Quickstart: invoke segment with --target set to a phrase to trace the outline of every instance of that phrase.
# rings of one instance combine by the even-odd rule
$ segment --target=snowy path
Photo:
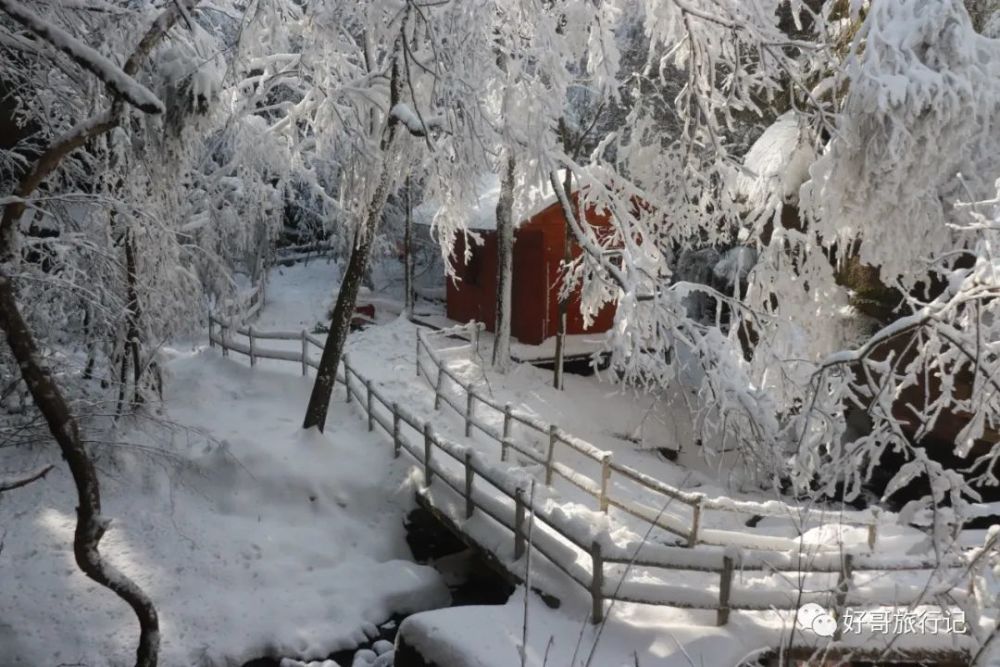
[[[340,401],[332,406],[327,434],[303,433],[300,422],[312,383],[285,366],[252,369],[222,357],[202,342],[186,349],[166,349],[166,394],[161,413],[125,426],[114,443],[93,442],[102,476],[104,512],[113,522],[101,546],[105,556],[148,590],[158,608],[163,633],[162,666],[241,665],[244,661],[268,655],[316,659],[356,645],[391,615],[447,605],[449,593],[435,570],[412,563],[402,521],[413,506],[414,483],[405,467],[392,465],[392,451]],[[46,479],[0,497],[0,666],[33,667],[68,664],[108,667],[132,663],[138,632],[133,614],[121,601],[83,576],[72,559],[75,496],[71,478],[49,445],[30,450],[6,452],[4,461],[13,471],[51,462],[57,465]],[[324,295],[331,289],[330,268],[319,265],[289,274],[289,284],[274,285],[280,295],[261,317],[288,327],[322,316]]]
[[[490,440],[479,438],[463,439],[464,423],[434,410],[433,392],[414,375],[413,325],[401,318],[352,336],[349,345],[351,367],[362,370],[361,381],[354,390],[363,392],[363,382],[369,380],[388,405],[398,401],[419,419],[433,422],[451,440],[466,442],[495,462],[497,452],[490,451]],[[555,516],[572,534],[576,531],[585,536],[567,543],[557,534],[538,532],[536,546],[551,556],[549,564],[535,561],[532,574],[545,590],[561,591],[560,596],[586,605],[580,589],[568,589],[551,564],[557,564],[584,586],[593,575],[587,560],[586,539],[598,539],[623,554],[640,543],[641,527],[603,514],[572,497],[570,489],[541,490],[537,507],[551,520]],[[718,569],[704,564],[721,560],[723,553],[680,549],[683,584],[677,585],[676,574],[640,565],[634,567],[610,566],[604,573],[612,583],[627,575],[628,580],[614,587],[615,593],[604,587],[604,596],[619,594],[638,600],[659,601],[678,607],[712,608],[717,606],[720,594],[718,574],[704,573],[700,569]],[[763,559],[764,571],[738,575],[729,604],[751,609],[795,606],[796,600],[829,601],[837,585],[836,567],[830,574],[796,575],[794,565],[790,577],[766,571],[783,559],[775,555],[773,562]],[[504,521],[488,519],[477,514],[472,520],[463,519],[461,507],[464,503],[461,494],[437,484],[432,491],[421,492],[462,531],[493,552],[515,572],[519,566],[517,555],[511,553],[511,545],[502,537]],[[918,595],[927,577],[913,573],[870,573],[856,572],[847,603],[860,604],[872,599],[903,601]],[[788,618],[772,612],[743,612],[774,645],[780,643]],[[476,507],[493,507],[494,516],[513,515],[510,497],[476,489]],[[438,475],[444,473],[456,490],[460,490],[461,466],[437,462]],[[506,469],[505,473],[523,481],[540,472],[535,465]],[[649,546],[658,557],[678,558],[669,547],[655,547],[655,539]],[[409,448],[420,462],[420,446],[411,438]],[[830,539],[828,531],[814,535],[818,542]],[[915,644],[892,638],[899,645],[923,646],[918,638]],[[380,409],[383,423],[389,417],[384,408]],[[854,637],[871,643],[873,638]],[[803,599],[799,594],[802,589],[808,591]],[[454,449],[459,460],[461,449]],[[669,616],[677,610],[663,611]]]

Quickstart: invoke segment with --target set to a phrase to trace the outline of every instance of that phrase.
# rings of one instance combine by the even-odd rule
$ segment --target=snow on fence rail
[[[474,428],[500,443],[502,460],[506,460],[506,452],[512,449],[545,468],[545,484],[550,485],[554,475],[558,475],[598,500],[599,509],[605,512],[614,507],[686,539],[689,547],[700,543],[724,546],[742,546],[761,549],[792,550],[797,548],[797,541],[782,537],[755,535],[749,540],[747,534],[725,530],[705,529],[701,527],[703,515],[708,510],[792,519],[802,523],[830,521],[833,516],[839,523],[866,527],[869,548],[875,550],[878,527],[882,520],[878,510],[835,512],[790,506],[780,501],[757,502],[707,497],[703,494],[677,488],[613,460],[613,455],[553,424],[547,424],[477,392],[473,384],[464,382],[452,372],[435,352],[424,333],[418,330],[416,345],[416,369],[434,388],[436,410],[444,403],[460,414],[465,420],[465,433],[468,437]],[[657,496],[663,496],[689,508],[689,518],[660,512],[655,508],[635,501],[612,497],[610,481],[612,473]],[[600,466],[600,479],[595,479],[555,461],[556,446],[564,444]],[[517,422],[547,439],[545,456],[514,444],[511,438],[512,427]],[[430,336],[462,338],[478,348],[482,323],[470,323],[431,332]],[[502,430],[498,430],[478,419],[476,409],[479,405],[491,410],[503,424]],[[446,379],[464,395],[464,401],[452,399],[447,392]],[[422,356],[428,358],[434,373],[422,361]]]
[[[210,313],[210,320],[214,318],[217,323],[225,323],[228,327],[236,326],[236,323],[245,323],[256,317],[266,302],[266,281],[261,280],[249,291],[224,300],[217,305],[219,310],[225,313],[224,317],[217,312]],[[213,322],[210,321],[210,328]]]
[[[323,242],[314,242],[282,247],[278,249],[274,262],[276,264],[288,266],[301,261],[308,261],[313,259],[328,258],[332,257],[335,252],[335,248],[332,244]]]
[[[968,565],[959,559],[943,564],[917,558],[834,552],[815,554],[722,548],[699,543],[697,530],[690,531],[693,548],[641,543],[616,544],[606,532],[594,535],[593,528],[527,498],[524,481],[484,459],[478,451],[437,434],[433,425],[384,395],[350,363],[346,354],[335,379],[345,386],[346,401],[356,401],[366,415],[369,432],[378,427],[390,437],[396,458],[404,451],[422,467],[425,487],[418,493],[438,516],[499,559],[513,576],[520,579],[515,566],[530,547],[583,588],[592,600],[591,620],[596,623],[604,619],[606,603],[612,600],[684,608],[716,610],[716,624],[726,624],[731,610],[794,610],[809,600],[825,604],[839,614],[848,604],[891,607],[930,603],[927,599],[944,599],[943,606],[961,604],[968,595],[960,579],[949,579],[951,568]],[[237,325],[210,315],[210,345],[220,345],[224,357],[232,351],[248,356],[253,366],[259,358],[300,363],[304,375],[319,364],[309,354],[311,345],[322,351],[323,342],[305,331],[258,331],[250,325]],[[802,590],[780,573],[792,571],[808,575],[836,575],[835,582]],[[689,586],[667,583],[678,569],[717,578],[714,582],[695,582]],[[927,572],[927,579],[902,582],[878,573],[902,570]],[[257,342],[271,340],[301,340],[301,351],[267,349]],[[559,440],[583,452],[597,449],[550,428]],[[554,463],[550,454],[543,461],[559,476],[572,476],[572,469]],[[476,539],[484,516],[489,522],[490,546]],[[510,549],[499,548],[495,537],[498,526],[508,537]],[[745,584],[734,575],[747,569],[762,573]],[[610,506],[617,502],[608,496],[606,483],[593,487]],[[528,453],[529,449],[514,442],[507,431],[506,448]],[[536,420],[506,410],[510,419],[537,425]],[[532,516],[534,523],[530,546],[527,540],[527,524]],[[689,501],[687,492],[676,490],[676,501]],[[856,573],[872,572],[866,580],[855,582]],[[775,575],[773,585],[762,584],[762,576]],[[247,338],[247,342],[233,340],[234,335]]]

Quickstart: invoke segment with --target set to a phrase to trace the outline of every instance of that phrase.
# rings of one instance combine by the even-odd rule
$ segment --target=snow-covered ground
[[[364,641],[366,631],[393,615],[448,604],[449,593],[434,569],[413,564],[404,538],[403,517],[413,504],[413,486],[405,465],[393,465],[391,448],[338,400],[333,403],[325,436],[299,428],[312,382],[298,375],[295,366],[253,369],[200,345],[168,351],[166,394],[161,421],[139,423],[113,447],[99,443],[105,514],[114,520],[101,545],[106,557],[139,582],[152,595],[161,617],[163,666],[234,665],[266,655],[316,659]],[[133,614],[120,600],[82,575],[73,561],[74,487],[54,447],[16,456],[5,452],[2,465],[18,471],[49,461],[58,465],[46,479],[0,497],[0,662],[4,667],[82,664],[91,667],[132,664],[138,632]],[[260,320],[290,329],[317,319],[333,286],[335,268],[322,262],[275,278],[275,295]]]
[[[150,591],[162,616],[164,665],[235,665],[264,655],[313,660],[361,643],[372,627],[391,616],[446,606],[450,597],[437,571],[410,563],[401,523],[421,479],[408,458],[394,460],[386,437],[368,432],[356,405],[345,405],[340,390],[335,394],[325,435],[300,430],[311,381],[292,363],[261,359],[253,370],[238,356],[226,360],[202,341],[166,351],[166,393],[161,420],[137,423],[116,447],[101,445],[106,514],[115,520],[102,545],[105,555]],[[68,474],[60,467],[44,481],[0,497],[4,547],[0,557],[0,643],[4,665],[85,664],[91,666],[128,664],[136,640],[134,617],[123,604],[80,574],[72,560],[73,494]],[[548,609],[537,596],[529,595],[528,665],[729,665],[783,641],[789,614],[736,612],[725,627],[714,627],[714,613],[616,602],[603,628],[589,624],[589,596],[540,558],[532,566],[536,583],[563,602],[558,610]],[[646,397],[623,393],[598,378],[567,377],[567,392],[552,391],[548,372],[521,365],[505,378],[487,374],[457,342],[449,366],[496,397],[614,452],[616,459],[671,483],[719,496],[729,492],[709,468],[694,471],[665,460],[649,447],[677,447],[696,464],[681,414]],[[523,588],[503,606],[432,610],[413,615],[404,624],[404,635],[443,667],[516,664],[523,614]],[[378,324],[349,337],[350,362],[383,393],[434,422],[449,438],[463,440],[463,421],[449,411],[434,412],[432,390],[414,371],[415,327],[381,296]],[[311,330],[325,319],[338,277],[335,264],[319,261],[273,271],[266,306],[254,326],[259,330]],[[562,488],[542,494],[576,521],[589,521],[597,532],[608,530],[608,517],[595,511],[592,500]],[[677,573],[678,580],[659,584],[713,588],[719,577],[702,573]],[[3,463],[22,470],[56,458],[55,451],[40,451]],[[641,535],[643,527],[612,513],[620,523],[615,537]],[[706,527],[736,527],[741,517],[706,519]],[[296,350],[298,341],[266,341],[266,347]],[[489,454],[494,443],[481,438],[468,441]],[[642,429],[644,451],[627,437]],[[775,524],[772,532],[788,535],[788,526]],[[539,474],[530,464],[514,474]],[[883,537],[911,544],[909,535]]]

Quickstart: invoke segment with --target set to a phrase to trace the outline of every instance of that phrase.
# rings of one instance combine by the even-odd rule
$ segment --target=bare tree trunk
[[[501,178],[501,187],[496,208],[497,243],[497,285],[495,333],[492,360],[493,368],[502,373],[509,371],[510,363],[513,261],[514,234],[512,209],[513,203],[514,178],[516,163],[513,151],[507,148]]]
[[[104,561],[99,550],[99,543],[111,520],[102,516],[98,476],[80,436],[78,424],[50,373],[38,360],[34,340],[15,300],[12,280],[0,270],[0,327],[5,333],[7,342],[36,405],[44,417],[71,471],[78,493],[77,522],[74,539],[74,555],[79,568],[91,579],[114,592],[132,608],[139,621],[140,634],[136,657],[136,667],[156,667],[160,639],[157,613],[151,599],[131,580],[113,566]]]
[[[92,316],[90,303],[85,302],[83,326],[84,330],[84,338],[87,343],[87,361],[82,375],[83,379],[88,380],[93,379],[93,372],[96,360],[96,345],[91,338],[91,324]]]
[[[133,372],[133,384],[132,405],[136,406],[144,402],[141,390],[141,383],[144,367],[141,361],[140,325],[142,314],[138,293],[137,280],[138,280],[134,236],[131,229],[127,227],[123,233],[123,239],[126,262],[126,277],[127,295],[126,318],[126,339],[125,344],[127,352],[126,357],[130,356]]]
[[[378,186],[368,206],[363,226],[359,228],[346,270],[343,276],[336,304],[331,317],[330,331],[325,342],[316,377],[306,412],[303,428],[317,427],[322,433],[325,427],[329,404],[335,383],[337,373],[356,304],[358,292],[364,278],[372,245],[387,197],[390,183],[390,156],[385,156]]]
[[[400,123],[396,117],[389,115],[380,143],[382,160],[378,183],[366,210],[364,221],[357,231],[356,237],[331,318],[330,330],[323,348],[316,379],[309,400],[303,425],[305,429],[316,427],[322,432],[325,426],[329,404],[335,383],[337,373],[356,304],[360,285],[365,276],[371,248],[380,222],[389,191],[396,148],[396,137]],[[402,82],[399,64],[403,30],[396,44],[390,83],[390,110],[401,100]]]
[[[553,383],[553,387],[561,391],[564,387],[564,373],[565,339],[567,327],[570,293],[564,286],[560,291],[558,310],[559,315],[558,322]],[[563,258],[564,271],[572,260],[572,239],[569,221],[565,219]],[[572,171],[567,168],[563,184],[567,200],[572,201]],[[574,203],[574,209],[578,208]]]
[[[415,304],[414,269],[413,242],[412,197],[411,181],[408,175],[406,182],[406,209],[404,239],[404,288],[405,292],[404,301],[405,312],[408,317],[412,317]]]
[[[118,393],[116,405],[115,420],[121,417],[124,413],[124,409],[127,390],[128,356],[127,341],[123,340],[121,347],[121,356],[119,360]]]

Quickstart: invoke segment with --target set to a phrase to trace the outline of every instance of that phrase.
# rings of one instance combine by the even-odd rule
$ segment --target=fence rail
[[[855,572],[917,570],[932,572],[967,565],[961,558],[944,564],[917,558],[826,551],[818,554],[725,548],[706,544],[714,536],[741,535],[730,531],[698,530],[698,518],[709,499],[671,487],[612,461],[609,453],[503,405],[504,428],[500,436],[502,461],[511,449],[545,466],[547,483],[557,474],[596,496],[603,511],[612,506],[634,513],[635,506],[610,496],[607,480],[612,470],[695,508],[692,526],[672,525],[673,531],[689,539],[689,548],[640,543],[621,545],[591,532],[560,513],[552,511],[528,498],[523,481],[484,459],[482,453],[440,435],[431,423],[389,398],[355,368],[345,354],[335,380],[343,385],[347,402],[356,402],[367,418],[369,432],[380,428],[391,440],[395,458],[406,452],[423,469],[424,487],[419,493],[460,532],[468,530],[466,521],[481,513],[510,535],[510,552],[498,553],[495,545],[490,549],[512,571],[529,546],[564,573],[592,598],[592,621],[600,623],[611,600],[685,608],[716,610],[716,623],[726,624],[731,610],[795,609],[810,600],[840,611],[846,604],[900,606],[926,602],[930,596],[946,596],[950,604],[963,601],[967,595],[959,580],[938,584],[936,588],[892,582],[890,592],[852,583]],[[322,350],[323,342],[306,331],[258,331],[251,325],[228,322],[213,315],[210,320],[210,344],[220,346],[225,357],[232,351],[249,357],[252,366],[260,358],[299,363],[304,374],[319,365],[310,355],[310,346]],[[806,591],[762,587],[759,581],[744,586],[734,574],[745,569],[769,574],[793,571],[807,574],[836,575],[834,584]],[[715,586],[688,586],[628,580],[629,570],[691,571],[719,576]],[[596,454],[602,465],[602,479],[598,483],[553,459],[553,448],[560,442],[585,455]],[[466,433],[475,427],[497,438],[492,428],[475,420],[474,402],[497,407],[468,390],[465,406],[450,400],[439,385],[435,388],[436,405],[444,401],[458,411],[466,410]],[[510,427],[516,422],[549,435],[549,448],[544,456],[515,441]],[[301,340],[300,350],[273,350],[258,346],[258,340]],[[428,373],[420,364],[420,347],[432,361],[436,357],[418,335],[418,372]],[[435,362],[439,378],[448,377],[461,384],[442,364]],[[527,542],[527,521],[534,519],[531,544]],[[642,511],[635,515],[645,520],[658,519]],[[458,510],[447,510],[448,493]],[[234,340],[234,336],[245,337],[247,342]]]
[[[429,336],[465,339],[477,348],[482,329],[482,323],[470,323],[425,334],[418,330],[416,348],[416,372],[434,388],[436,410],[444,403],[464,418],[467,437],[475,428],[501,444],[501,453],[513,449],[539,465],[545,465],[545,482],[550,485],[554,476],[559,476],[596,499],[601,512],[614,507],[685,539],[689,547],[698,544],[754,546],[764,549],[789,550],[797,548],[797,543],[789,538],[754,536],[755,545],[748,544],[745,534],[732,531],[702,529],[703,514],[707,511],[747,514],[796,520],[802,523],[828,521],[834,516],[839,523],[865,527],[870,550],[875,550],[879,523],[883,520],[878,511],[836,512],[789,506],[778,501],[756,502],[710,497],[675,487],[614,460],[613,454],[567,432],[555,424],[547,424],[477,392],[475,386],[464,381],[451,371],[429,343]],[[612,473],[639,488],[688,508],[687,517],[664,513],[653,507],[629,500],[610,497]],[[600,467],[599,476],[591,477],[557,462],[555,453],[563,444]],[[544,453],[526,451],[511,444],[511,430],[518,423],[548,441]],[[503,429],[497,429],[481,421],[477,408],[490,410],[497,421],[502,420]],[[449,397],[446,381],[464,395],[464,400]]]

